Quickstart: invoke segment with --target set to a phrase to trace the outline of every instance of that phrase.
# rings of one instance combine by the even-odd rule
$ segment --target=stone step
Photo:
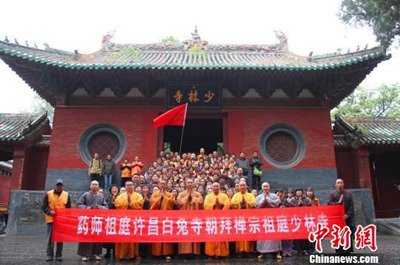
[[[375,220],[375,224],[377,227],[378,233],[382,234],[391,235],[400,235],[400,219],[398,218],[380,218],[382,219],[377,219]]]

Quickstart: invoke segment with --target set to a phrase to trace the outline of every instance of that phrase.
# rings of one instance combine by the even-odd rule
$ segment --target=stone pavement
[[[309,264],[309,257],[300,256],[296,257],[296,251],[293,252],[294,256],[289,258],[284,258],[280,261],[273,260],[270,256],[265,260],[259,261],[255,258],[231,258],[224,260],[210,260],[206,258],[201,258],[197,260],[187,260],[177,257],[173,257],[171,261],[167,262],[161,259],[145,258],[140,261],[133,260],[125,261],[104,260],[98,261],[81,262],[78,255],[76,254],[77,248],[77,243],[64,243],[63,261],[57,261],[45,262],[45,250],[46,240],[44,236],[0,236],[0,237],[0,265],[17,264],[25,265],[48,264],[68,265],[77,264],[115,264],[122,265],[126,264],[145,265],[155,264],[198,265],[224,265],[231,264],[240,265],[267,264],[294,265]],[[379,264],[390,265],[400,265],[400,241],[398,236],[392,235],[378,235],[377,245],[379,250],[373,254],[368,248],[361,250],[356,250],[356,255],[379,256]],[[326,239],[323,243],[324,252],[326,256],[334,252],[330,247],[330,241]]]

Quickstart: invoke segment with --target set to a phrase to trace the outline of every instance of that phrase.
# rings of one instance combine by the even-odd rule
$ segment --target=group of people
[[[269,183],[265,182],[257,186],[260,181],[254,178],[261,178],[254,173],[254,168],[261,169],[262,163],[255,151],[251,159],[247,160],[242,152],[237,160],[234,155],[219,156],[214,152],[210,155],[205,155],[202,148],[199,154],[183,154],[181,158],[177,153],[166,154],[162,152],[155,162],[148,166],[146,172],[143,171],[144,165],[137,156],[132,164],[126,158],[120,167],[121,173],[120,186],[112,184],[102,192],[97,179],[91,181],[89,192],[85,192],[76,203],[77,208],[96,209],[147,210],[219,210],[265,208],[320,206],[319,199],[315,197],[314,192],[311,188],[305,192],[301,189],[291,190],[275,189],[275,193],[271,191]],[[97,243],[80,243],[77,249],[82,261],[86,261],[91,258],[95,260],[101,260],[102,246],[107,250],[105,257],[114,256],[117,260],[138,258],[148,256],[163,257],[169,260],[173,255],[197,257],[203,254],[212,258],[224,258],[230,256],[240,256],[251,257],[257,253],[259,259],[264,259],[269,252],[278,260],[283,256],[290,257],[295,249],[298,255],[308,255],[314,251],[314,246],[306,240],[265,240],[256,242],[250,241],[231,242],[181,243],[109,243],[105,244]],[[52,223],[55,208],[65,208],[72,207],[68,193],[63,190],[63,183],[60,178],[55,184],[55,188],[47,193],[43,202],[43,207],[48,225],[48,233],[47,260],[52,260],[54,255],[54,247],[51,241]],[[328,204],[344,204],[346,213],[343,217],[348,225],[352,225],[354,213],[353,204],[351,193],[344,190],[344,184],[341,179],[337,179],[335,192],[331,194]],[[61,261],[62,249],[62,243],[57,243],[56,259]],[[98,163],[103,165],[98,177],[105,173],[104,162]],[[249,181],[254,185],[250,189],[248,185]]]
[[[126,157],[119,166],[119,176],[117,176],[117,167],[109,154],[103,162],[96,152],[89,164],[89,175],[92,180],[96,180],[102,182],[102,176],[104,180],[104,191],[108,192],[112,182],[117,183],[120,187],[124,187],[126,180],[133,180],[136,187],[147,185],[152,193],[153,182],[163,179],[167,181],[169,191],[175,190],[178,192],[182,190],[184,185],[184,180],[189,177],[195,179],[195,189],[200,188],[200,193],[205,194],[211,190],[211,186],[213,182],[220,182],[222,191],[227,192],[230,188],[238,190],[238,182],[240,178],[245,178],[251,189],[258,190],[261,188],[261,168],[263,164],[256,150],[251,158],[246,158],[245,153],[241,152],[237,158],[235,154],[230,154],[218,155],[217,150],[209,154],[205,154],[204,148],[200,148],[199,154],[191,153],[185,153],[180,156],[177,152],[164,153],[162,150],[156,160],[145,168],[145,164],[140,161],[140,157],[136,156],[132,162]]]

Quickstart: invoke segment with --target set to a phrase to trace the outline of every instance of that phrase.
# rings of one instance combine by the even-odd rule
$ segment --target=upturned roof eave
[[[0,133],[0,143],[5,144],[14,144],[25,141],[25,140],[30,138],[33,135],[39,130],[45,126],[49,125],[49,122],[47,118],[47,113],[43,113],[45,114],[37,115],[34,119],[34,120],[28,122],[28,119],[25,124],[20,124],[17,132],[16,130],[14,135],[5,132],[2,136]],[[8,114],[4,114],[2,115],[6,115]]]
[[[379,135],[379,131],[382,131],[381,119],[377,118],[372,118],[366,123],[372,125],[375,131],[378,131],[378,134],[374,133],[364,133],[362,129],[357,129],[362,127],[366,130],[369,130],[362,124],[366,124],[358,120],[359,118],[355,118],[354,125],[347,121],[346,122],[346,118],[340,115],[336,116],[334,132],[338,136],[343,135],[345,139],[347,135],[350,135],[352,139],[358,142],[358,146],[370,147],[389,146],[400,146],[400,135],[398,135],[394,132],[390,135],[385,136]],[[343,146],[342,141],[335,141],[335,147],[350,147],[350,144],[347,144],[347,146]],[[400,123],[397,119],[393,118],[393,120],[389,120],[398,124],[397,128],[400,128]],[[375,127],[373,123],[374,119],[378,119]],[[365,120],[369,118],[361,118]],[[398,129],[395,130],[398,131]],[[340,135],[337,134],[340,133]]]

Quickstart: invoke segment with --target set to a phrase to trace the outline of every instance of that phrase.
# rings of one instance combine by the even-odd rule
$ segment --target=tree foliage
[[[375,89],[368,89],[359,87],[350,95],[342,101],[337,108],[332,111],[332,116],[339,114],[344,116],[363,117],[391,117],[400,116],[400,84],[394,84],[392,85],[382,85]]]
[[[47,112],[47,116],[50,122],[50,124],[52,124],[54,116],[54,108],[48,102],[43,99],[37,94],[36,94],[33,99],[29,108],[25,110],[25,112],[30,113],[39,114],[43,114]]]
[[[400,28],[400,0],[342,0],[339,16],[344,23],[356,26],[367,26],[371,27],[378,41],[387,49],[395,41],[396,37],[399,44]]]
[[[180,41],[172,36],[168,36],[170,37],[166,37],[161,40],[161,43],[166,44],[178,44]]]

